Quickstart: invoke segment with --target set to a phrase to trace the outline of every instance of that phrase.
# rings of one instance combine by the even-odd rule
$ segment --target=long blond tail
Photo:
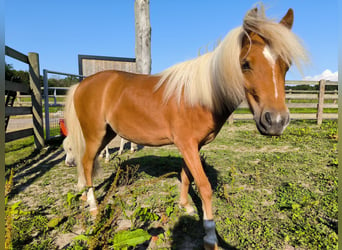
[[[78,117],[75,110],[74,101],[74,94],[79,84],[71,86],[68,92],[66,99],[64,114],[64,118],[65,118],[68,135],[72,152],[76,162],[78,175],[78,182],[77,186],[79,190],[83,189],[86,185],[86,184],[82,160],[85,150],[85,142],[84,138]],[[102,171],[101,172],[101,167],[96,157],[94,164],[93,177],[101,175]]]
[[[79,119],[78,119],[74,105],[74,93],[78,86],[78,84],[71,86],[69,90],[66,98],[64,114],[67,130],[67,135],[69,139],[72,152],[76,162],[78,175],[78,181],[77,188],[82,189],[86,184],[82,162],[82,158],[84,154],[85,148],[85,142],[80,124]]]

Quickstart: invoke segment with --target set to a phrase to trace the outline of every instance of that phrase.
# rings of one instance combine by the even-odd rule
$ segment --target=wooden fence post
[[[321,125],[322,124],[323,116],[324,97],[325,91],[325,85],[326,81],[324,80],[320,80],[319,83],[319,92],[318,97],[317,114],[317,125]]]
[[[292,89],[289,89],[289,90],[288,94],[291,95],[292,93]],[[291,99],[288,99],[288,103],[291,103]]]
[[[149,0],[135,0],[134,6],[135,18],[135,44],[136,66],[136,72],[143,74],[151,74],[151,30],[150,17],[149,4]],[[136,144],[131,144],[131,147],[136,147]]]
[[[151,30],[150,19],[149,4],[149,0],[135,0],[134,8],[135,14],[135,36],[136,40],[135,43],[136,65],[136,69],[137,73],[146,74],[150,74],[151,70]]]
[[[44,131],[43,126],[42,103],[42,99],[40,81],[39,55],[36,53],[28,52],[29,70],[30,82],[30,86],[32,93],[31,92],[32,108],[34,139],[35,145],[37,149],[41,149],[44,145]]]

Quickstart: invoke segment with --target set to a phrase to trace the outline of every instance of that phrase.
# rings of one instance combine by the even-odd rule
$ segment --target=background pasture
[[[103,160],[104,177],[96,180],[96,193],[101,209],[100,215],[94,223],[90,219],[88,213],[80,199],[80,193],[75,192],[76,178],[76,169],[64,166],[64,155],[58,139],[53,141],[41,151],[34,151],[33,139],[29,138],[6,144],[6,220],[7,244],[15,249],[102,249],[111,248],[118,249],[128,247],[132,249],[202,249],[203,229],[199,214],[188,216],[178,207],[179,193],[179,173],[182,161],[177,149],[173,146],[158,148],[146,147],[133,154],[126,153],[119,157],[114,157],[118,148],[114,145],[111,149],[113,159],[106,165]],[[288,249],[337,248],[337,121],[323,121],[322,126],[317,126],[315,121],[292,121],[281,137],[267,137],[260,135],[252,121],[237,121],[232,125],[225,125],[215,140],[201,150],[202,160],[214,190],[213,203],[219,243],[222,249],[243,249],[250,248],[273,249]],[[193,184],[190,194],[195,208],[201,214],[201,205],[196,188]]]

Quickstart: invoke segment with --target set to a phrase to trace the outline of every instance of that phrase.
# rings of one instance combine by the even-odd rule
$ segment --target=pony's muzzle
[[[65,161],[65,165],[71,167],[72,167],[76,166],[76,162],[75,159],[74,159],[70,157],[66,157]]]
[[[257,122],[257,126],[261,134],[265,135],[278,136],[282,134],[284,130],[290,122],[290,118],[288,110],[281,112],[269,110],[264,110],[261,115],[260,118],[259,122]]]

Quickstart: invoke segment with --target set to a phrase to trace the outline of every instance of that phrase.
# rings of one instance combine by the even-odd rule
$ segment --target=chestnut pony
[[[97,156],[101,151],[117,134],[128,140],[141,145],[156,146],[175,144],[181,153],[186,164],[181,171],[181,183],[180,205],[191,211],[188,199],[189,182],[193,178],[198,188],[202,202],[205,235],[204,240],[205,246],[211,249],[217,249],[217,240],[212,210],[212,192],[210,184],[202,166],[199,154],[200,148],[214,139],[229,116],[246,97],[258,129],[263,135],[280,135],[289,123],[289,112],[286,106],[284,86],[286,73],[293,62],[299,67],[302,59],[306,59],[305,51],[299,40],[291,31],[293,20],[293,10],[289,9],[287,13],[279,23],[266,18],[263,6],[248,11],[241,26],[231,31],[215,50],[199,57],[173,66],[156,75],[145,75],[114,71],[105,71],[92,75],[70,89],[67,99],[65,114],[66,122],[73,149],[77,152],[78,188],[87,188],[85,195],[93,214],[97,214],[97,207],[92,180],[97,164]]]

